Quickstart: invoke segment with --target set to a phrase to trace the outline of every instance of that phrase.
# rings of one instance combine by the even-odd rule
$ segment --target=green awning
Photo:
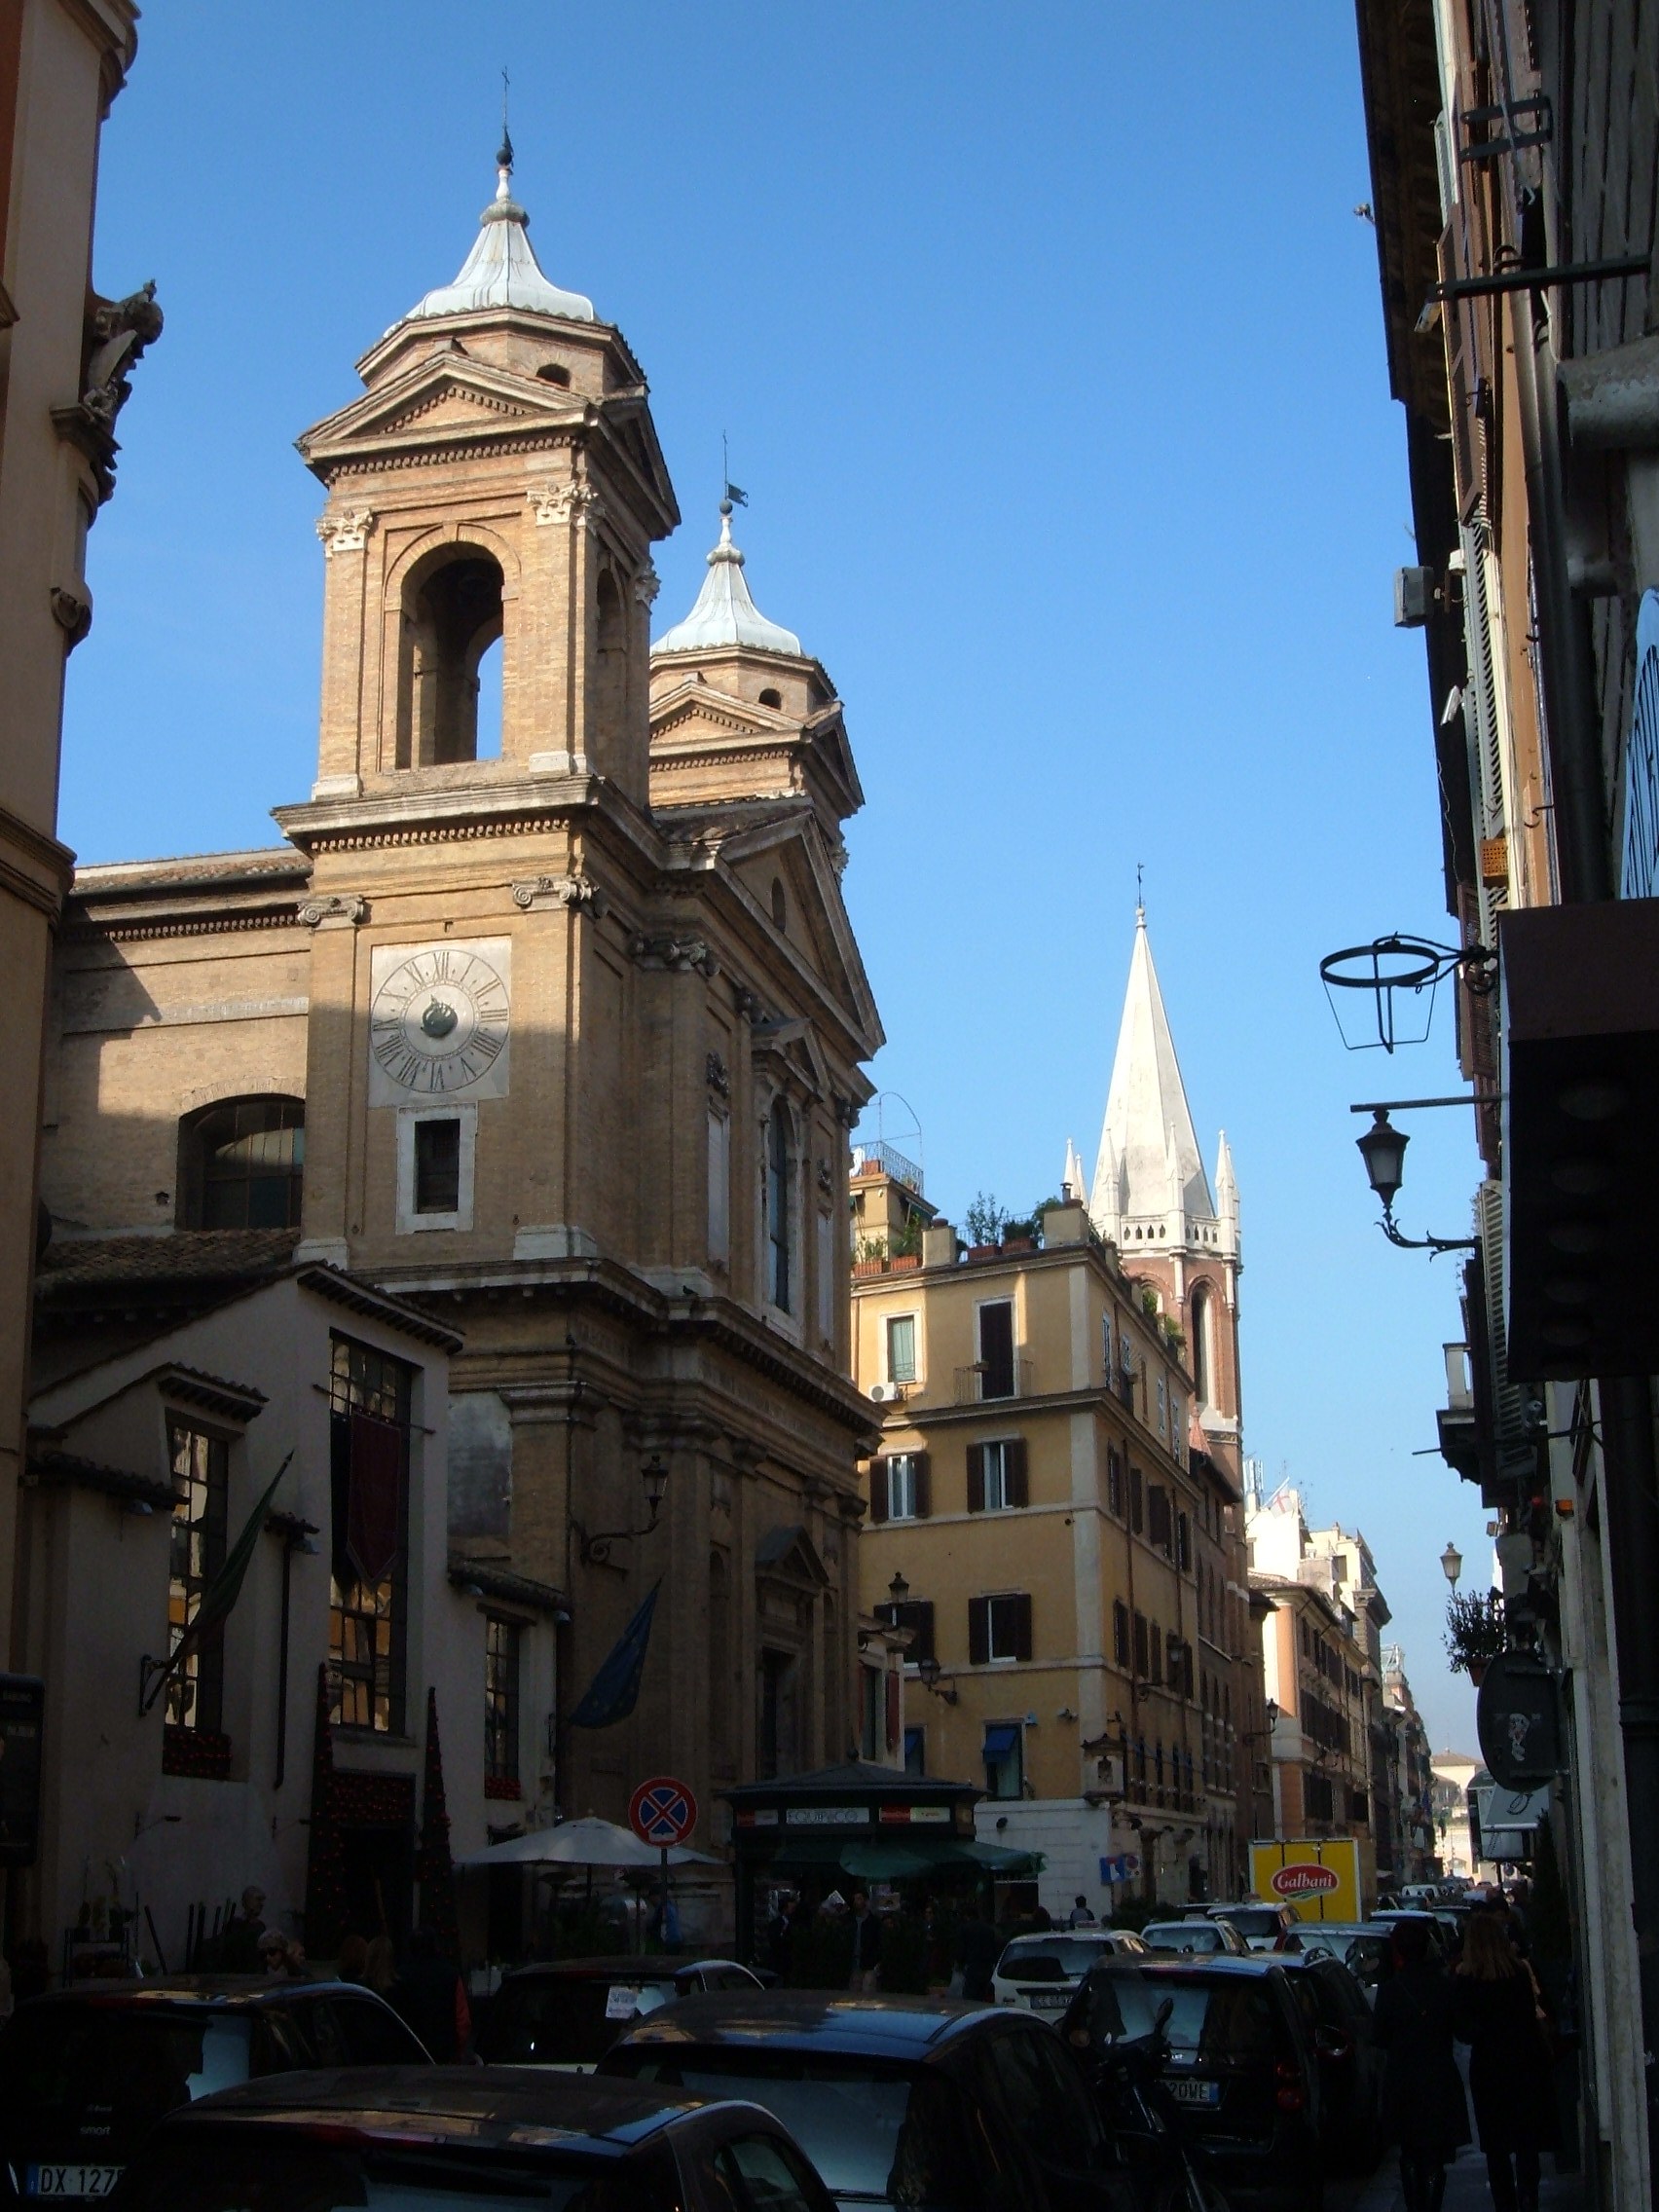
[[[900,1838],[852,1836],[843,1839],[821,1835],[789,1838],[764,1865],[764,1873],[782,1875],[821,1875],[838,1871],[850,1878],[870,1881],[903,1881],[968,1869],[1009,1878],[1032,1877],[1043,1869],[1044,1856],[946,1835]]]

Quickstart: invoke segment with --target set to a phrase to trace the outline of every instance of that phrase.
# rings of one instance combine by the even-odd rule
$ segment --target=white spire
[[[528,239],[528,212],[510,197],[513,155],[510,139],[504,131],[498,157],[498,187],[494,202],[481,214],[479,235],[454,282],[426,293],[403,319],[431,318],[487,310],[519,309],[567,320],[593,322],[596,318],[591,300],[552,285],[543,275]]]
[[[688,615],[653,644],[652,654],[685,652],[741,645],[798,658],[802,650],[798,637],[766,619],[756,607],[743,572],[746,558],[732,541],[730,526],[732,503],[729,498],[721,500],[719,541],[707,557],[709,572]]]
[[[1231,1150],[1225,1131],[1220,1134],[1217,1163],[1216,1184],[1217,1212],[1222,1233],[1222,1248],[1226,1256],[1237,1259],[1240,1247],[1239,1223],[1239,1198]]]
[[[1087,1204],[1088,1199],[1088,1186],[1085,1177],[1082,1161],[1073,1141],[1068,1136],[1062,1184],[1063,1194],[1069,1202]]]
[[[1215,1220],[1215,1213],[1150,949],[1144,906],[1137,906],[1133,951],[1089,1208],[1099,1230],[1126,1248],[1152,1241],[1167,1251],[1187,1242],[1187,1222]]]

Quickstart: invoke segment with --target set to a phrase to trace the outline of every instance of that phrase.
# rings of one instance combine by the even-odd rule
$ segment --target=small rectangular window
[[[174,1493],[168,1610],[168,1653],[175,1653],[209,1586],[225,1563],[228,1470],[228,1442],[181,1420],[168,1422],[169,1455]],[[209,1630],[166,1686],[166,1713],[167,1724],[203,1733],[217,1733],[221,1726],[223,1665],[222,1629]]]
[[[917,1517],[916,1473],[913,1455],[896,1453],[887,1460],[888,1493],[888,1513],[890,1521],[909,1520]]]
[[[912,1314],[891,1316],[887,1322],[888,1380],[894,1383],[911,1383],[917,1381],[916,1345],[916,1317]]]
[[[518,1623],[491,1616],[486,1621],[485,1710],[485,1771],[487,1783],[513,1786],[515,1795],[519,1777],[519,1691],[520,1629]]]
[[[1109,1384],[1114,1378],[1113,1358],[1113,1327],[1111,1315],[1109,1311],[1102,1318],[1102,1363],[1104,1376]]]
[[[1142,1534],[1144,1526],[1143,1495],[1143,1478],[1140,1468],[1131,1465],[1129,1472],[1130,1526],[1133,1533]]]
[[[1115,1601],[1113,1607],[1113,1654],[1115,1663],[1121,1666],[1127,1666],[1130,1654],[1129,1615],[1127,1606],[1121,1601]]]
[[[1163,1436],[1167,1435],[1167,1389],[1164,1378],[1160,1376],[1157,1381],[1157,1422],[1159,1435]]]
[[[1108,1509],[1115,1517],[1122,1519],[1124,1512],[1124,1467],[1122,1456],[1116,1446],[1109,1446],[1107,1456],[1108,1497]]]
[[[414,1132],[414,1211],[419,1214],[453,1214],[459,1210],[461,1170],[461,1123],[459,1118],[426,1117],[416,1123]]]
[[[912,1641],[904,1655],[906,1665],[917,1665],[935,1658],[935,1609],[932,1601],[911,1600],[903,1604],[886,1604],[878,1608],[879,1615],[896,1628],[910,1631]]]

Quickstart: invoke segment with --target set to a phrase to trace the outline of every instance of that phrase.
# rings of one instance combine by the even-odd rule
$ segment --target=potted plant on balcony
[[[1465,1672],[1478,1689],[1489,1664],[1505,1650],[1506,1637],[1504,1600],[1496,1590],[1463,1596],[1455,1593],[1448,1603],[1446,1647],[1452,1672]]]
[[[994,1197],[980,1192],[966,1209],[964,1218],[969,1237],[967,1257],[971,1261],[997,1257],[1008,1217],[1007,1211]]]
[[[921,1265],[921,1241],[924,1220],[920,1212],[911,1212],[906,1218],[902,1230],[890,1239],[888,1250],[889,1268],[894,1272],[918,1270]]]
[[[854,1250],[854,1274],[859,1277],[876,1274],[884,1272],[887,1262],[887,1241],[882,1236],[861,1236],[856,1239]]]

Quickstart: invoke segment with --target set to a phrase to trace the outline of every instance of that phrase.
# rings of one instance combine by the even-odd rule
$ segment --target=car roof
[[[1013,2021],[1015,2016],[1004,2009],[935,1998],[895,1996],[847,1998],[793,1989],[692,1995],[679,2001],[670,2015],[652,2014],[631,2026],[612,2052],[659,2043],[719,2045],[840,2052],[870,2056],[928,2059],[952,2038],[978,2024]]]
[[[319,1996],[344,1994],[384,2006],[385,2000],[364,1986],[328,1977],[314,1980],[272,1979],[256,1976],[180,1976],[139,1982],[89,1983],[67,1990],[46,1992],[19,2002],[11,2017],[40,2017],[46,2009],[80,2008],[145,2012],[203,2008],[236,2011],[259,2009]]]
[[[685,1972],[715,1968],[729,1969],[738,1963],[721,1957],[692,1960],[653,1957],[615,1955],[531,1963],[503,1978],[503,1983],[548,1978],[637,1982],[654,1980],[669,1981]]]
[[[1020,1945],[1038,1945],[1059,1941],[1109,1944],[1121,1938],[1127,1931],[1086,1925],[1078,1928],[1060,1926],[1045,1931],[1024,1931],[1009,1938],[1005,1946],[1005,1952]]]
[[[247,2125],[318,2118],[371,2137],[435,2139],[463,2126],[469,2140],[513,2147],[581,2148],[617,2154],[690,2113],[705,2110],[715,2101],[648,2084],[514,2066],[419,2068],[410,2066],[315,2069],[267,2077],[198,2101],[169,2117],[168,2126],[227,2120]]]
[[[1143,1955],[1128,1955],[1090,1971],[1134,1972],[1161,1978],[1186,1979],[1218,1973],[1259,1978],[1280,1967],[1289,1954],[1278,1953],[1242,1955],[1221,1952],[1177,1956],[1149,1952]]]

